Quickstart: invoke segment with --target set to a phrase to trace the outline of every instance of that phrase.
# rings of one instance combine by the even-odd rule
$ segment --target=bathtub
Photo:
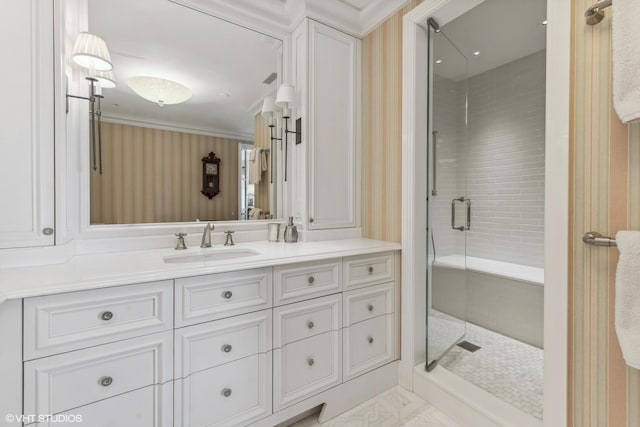
[[[466,265],[464,255],[447,255],[435,259],[432,265],[431,307],[448,314],[540,348],[543,348],[543,323],[544,269],[499,261],[467,256]]]

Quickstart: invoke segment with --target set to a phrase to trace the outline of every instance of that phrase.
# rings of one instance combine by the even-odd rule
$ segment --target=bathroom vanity
[[[327,419],[396,384],[399,353],[399,245],[364,239],[288,244],[259,242],[238,245],[232,250],[243,254],[249,247],[259,254],[215,261],[167,262],[177,256],[172,249],[78,256],[66,264],[3,270],[1,290],[6,301],[0,305],[2,343],[8,351],[3,351],[0,375],[9,380],[3,387],[2,413],[33,415],[32,422],[42,415],[81,417],[86,425],[185,426],[225,425],[276,425],[326,402],[321,419]],[[226,248],[191,249],[178,256],[196,258],[207,251],[225,258]],[[60,425],[44,422],[39,425]]]

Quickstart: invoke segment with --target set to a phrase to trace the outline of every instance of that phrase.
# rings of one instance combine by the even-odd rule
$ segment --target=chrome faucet
[[[211,243],[211,231],[215,228],[213,224],[208,222],[203,231],[203,233],[200,247],[203,248],[209,248],[212,246]]]
[[[233,242],[233,238],[232,236],[234,232],[235,231],[225,231],[226,236],[226,240],[225,241],[224,246],[232,246],[236,244]]]
[[[187,236],[187,233],[177,233],[174,235],[178,238],[177,243],[175,249],[178,250],[183,250],[187,249],[187,247],[184,240],[184,237]]]

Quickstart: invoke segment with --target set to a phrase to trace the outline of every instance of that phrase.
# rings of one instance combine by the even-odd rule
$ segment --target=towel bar
[[[612,6],[612,0],[600,0],[586,10],[585,14],[586,23],[589,25],[595,25],[602,21],[605,15],[603,9]]]
[[[614,238],[603,236],[597,232],[588,232],[584,234],[582,239],[584,243],[591,245],[598,246],[607,246],[605,247],[617,246],[616,240]]]

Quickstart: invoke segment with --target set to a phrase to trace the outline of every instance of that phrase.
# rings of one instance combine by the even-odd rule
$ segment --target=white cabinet
[[[63,352],[148,334],[173,329],[173,280],[145,284],[117,287],[30,298],[24,299],[24,358],[28,360]]]
[[[358,397],[342,395],[355,387],[379,392],[390,383],[370,384],[396,370],[389,363],[398,358],[397,303],[398,275],[394,267],[397,257],[392,251],[376,254],[308,261],[291,264],[29,298],[22,300],[23,311],[14,313],[16,325],[22,320],[25,330],[14,342],[22,340],[22,360],[18,354],[13,358],[22,364],[23,387],[12,380],[17,389],[23,389],[24,414],[58,416],[43,423],[34,418],[25,424],[47,426],[75,424],[79,415],[85,424],[118,427],[221,426],[276,425],[331,399],[357,404]]]
[[[175,380],[175,426],[205,427],[212,426],[245,426],[257,419],[270,415],[272,411],[271,398],[272,381],[271,366],[271,352],[257,354],[226,364],[194,373],[186,378]]]
[[[295,205],[293,211],[297,219],[308,229],[354,228],[360,226],[360,44],[360,40],[332,28],[306,18],[293,34],[294,48],[294,82],[299,93],[300,103],[298,114],[302,119],[302,145],[295,145],[294,166],[293,198]]]
[[[24,368],[24,414],[53,415],[149,386],[162,384],[173,379],[173,360],[172,331],[160,333],[62,354],[26,362]]]
[[[3,101],[0,105],[0,197],[3,201],[0,213],[0,248],[7,248],[52,245],[54,241],[54,125],[53,0],[7,0],[2,4],[5,13],[0,14],[0,56],[5,59],[2,66]]]

